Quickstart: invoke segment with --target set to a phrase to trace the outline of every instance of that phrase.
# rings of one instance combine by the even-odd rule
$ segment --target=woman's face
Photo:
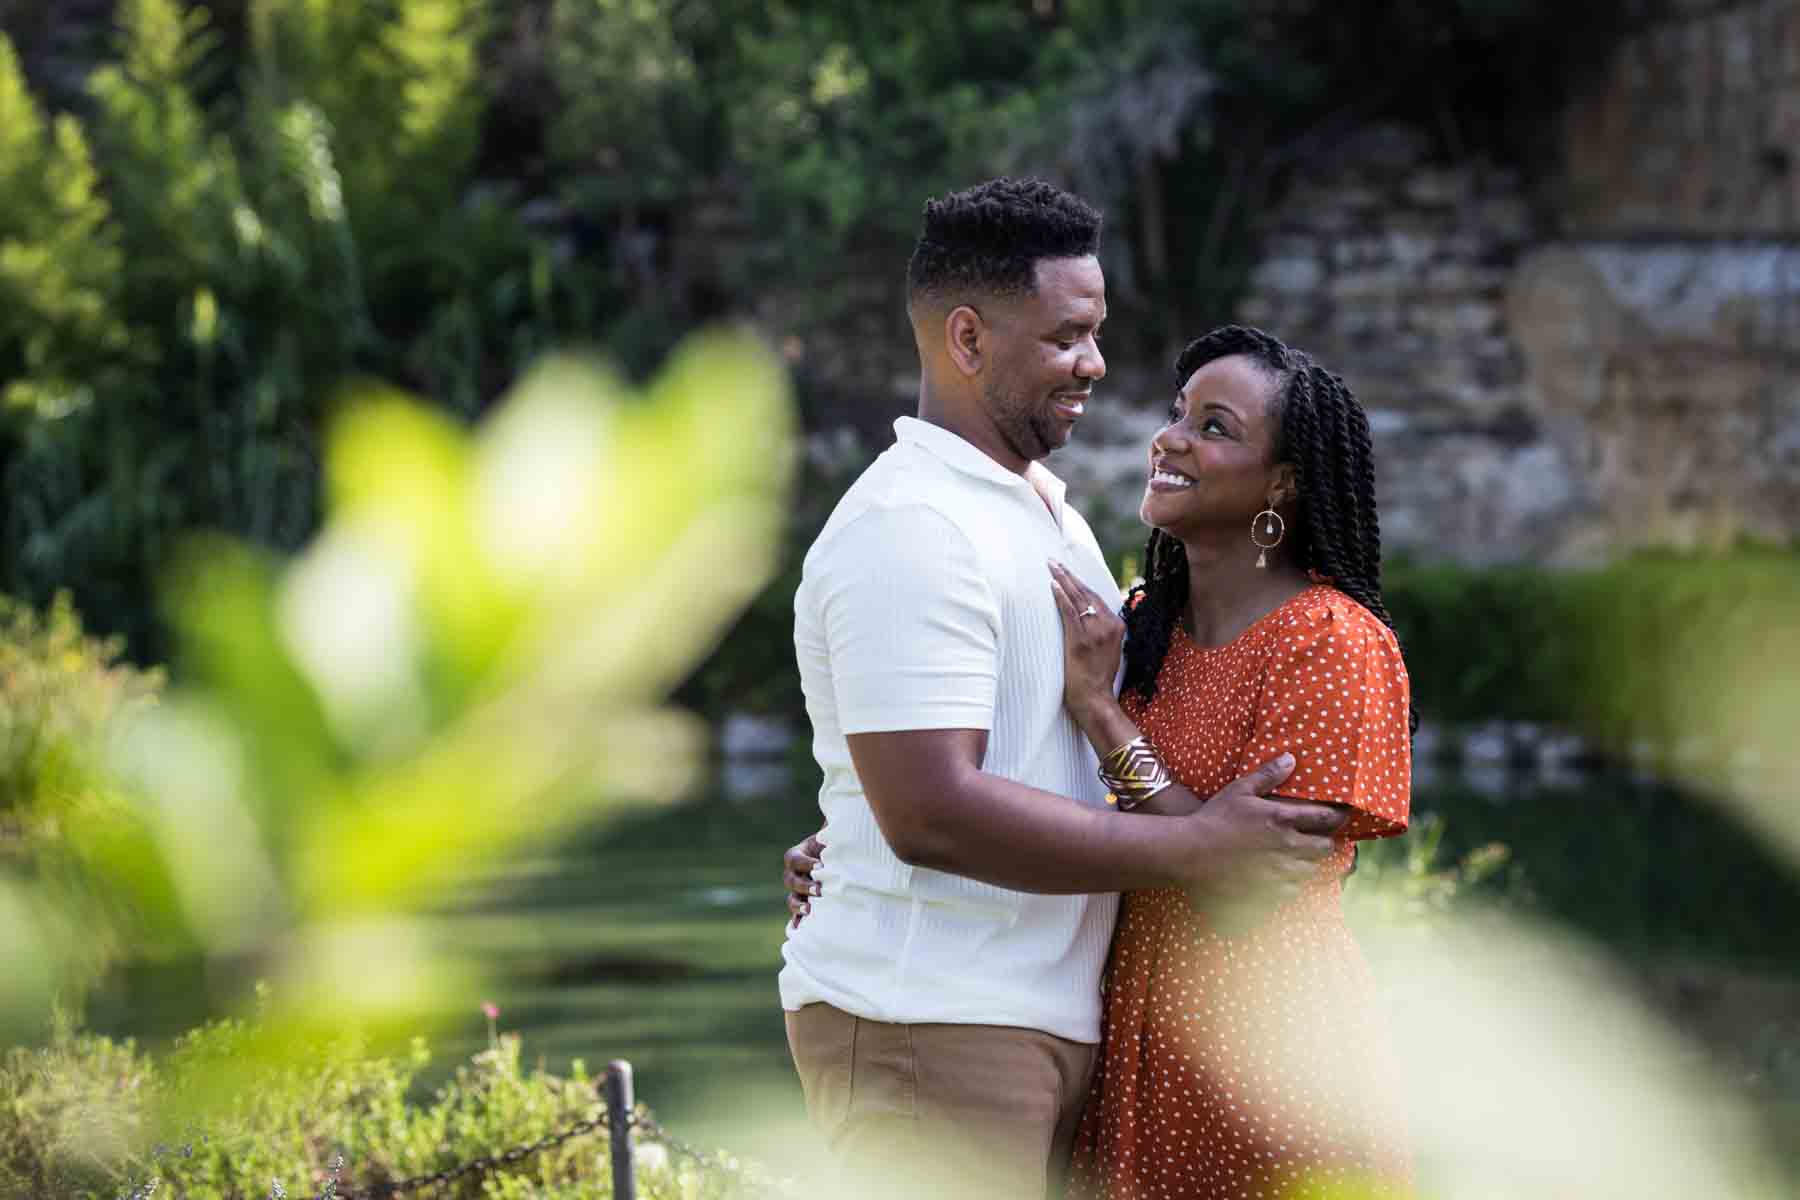
[[[1270,409],[1277,379],[1247,356],[1235,355],[1208,362],[1191,376],[1171,407],[1168,424],[1153,437],[1149,450],[1150,475],[1139,512],[1142,521],[1184,540],[1216,534],[1220,530],[1245,536],[1255,513],[1292,497],[1293,468],[1272,462],[1278,434]]]

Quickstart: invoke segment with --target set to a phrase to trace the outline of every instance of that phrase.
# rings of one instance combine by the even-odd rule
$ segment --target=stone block
[[[1376,438],[1378,473],[1377,489],[1382,515],[1384,549],[1479,564],[1511,560],[1553,547],[1566,514],[1578,504],[1579,484],[1565,450],[1550,441],[1510,448],[1476,434],[1423,435],[1402,432]]]
[[[1478,229],[1459,227],[1442,240],[1442,250],[1447,256],[1468,261],[1481,261],[1489,250],[1490,243],[1484,232]]]
[[[1328,319],[1328,331],[1331,335],[1352,343],[1365,339],[1390,335],[1401,329],[1403,307],[1397,297],[1380,297],[1334,306]]]
[[[1280,294],[1301,293],[1309,292],[1319,287],[1325,278],[1325,270],[1318,258],[1308,255],[1295,255],[1271,259],[1258,265],[1252,273],[1250,282],[1253,288]]]
[[[1383,255],[1384,244],[1381,238],[1367,235],[1338,238],[1331,247],[1331,264],[1337,272],[1360,269],[1380,261]]]
[[[1773,10],[1770,45],[1777,48],[1778,76],[1791,86],[1795,80],[1800,79],[1800,13],[1792,3],[1776,3],[1769,6]]]
[[[1487,296],[1499,296],[1511,278],[1511,270],[1501,267],[1479,266],[1465,259],[1447,259],[1432,264],[1425,270],[1421,280],[1424,292],[1439,295],[1465,294]]]
[[[1506,326],[1530,360],[1547,362],[1600,353],[1625,342],[1632,324],[1599,270],[1579,248],[1552,245],[1529,254],[1516,270],[1505,300]]]
[[[1307,214],[1306,223],[1310,230],[1324,236],[1339,234],[1352,230],[1362,224],[1364,220],[1362,215],[1349,209],[1327,204]]]
[[[1478,203],[1476,219],[1481,230],[1490,240],[1502,243],[1518,243],[1532,236],[1536,222],[1529,204],[1521,193],[1511,190],[1487,193]]]
[[[1321,240],[1313,231],[1305,229],[1292,229],[1265,237],[1260,247],[1265,258],[1273,259],[1286,258],[1316,258],[1320,256]]]
[[[1325,286],[1325,294],[1331,300],[1338,303],[1364,301],[1373,298],[1404,299],[1404,291],[1410,280],[1391,264],[1337,272]]]
[[[1722,81],[1726,87],[1740,87],[1750,83],[1759,58],[1757,41],[1760,4],[1724,10],[1714,20],[1712,34],[1715,41],[1715,69],[1722,71]]]
[[[1388,231],[1385,240],[1385,256],[1403,271],[1416,272],[1441,251],[1441,241],[1428,232],[1401,229]]]
[[[1331,204],[1347,213],[1363,217],[1382,208],[1386,204],[1388,197],[1384,190],[1374,186],[1346,182],[1331,193]]]
[[[1428,208],[1440,208],[1453,207],[1463,202],[1473,191],[1473,172],[1468,168],[1434,168],[1419,168],[1409,175],[1404,186],[1404,195],[1409,202]]]

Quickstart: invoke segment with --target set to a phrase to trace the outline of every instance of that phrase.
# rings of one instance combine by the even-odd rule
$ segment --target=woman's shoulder
[[[1328,639],[1334,644],[1342,643],[1344,650],[1363,648],[1399,655],[1398,642],[1392,630],[1371,611],[1346,593],[1329,583],[1314,582],[1284,605],[1276,626],[1277,637],[1283,643],[1299,646]]]

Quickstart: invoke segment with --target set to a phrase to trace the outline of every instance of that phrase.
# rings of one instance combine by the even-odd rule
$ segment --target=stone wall
[[[1573,473],[1558,439],[1548,436],[1529,399],[1525,358],[1507,330],[1506,292],[1522,254],[1542,237],[1543,222],[1533,211],[1518,173],[1483,162],[1434,165],[1425,136],[1390,126],[1367,131],[1294,182],[1261,231],[1267,253],[1237,314],[1242,321],[1267,328],[1345,376],[1371,413],[1387,547],[1482,562],[1546,550],[1578,498]]]
[[[1575,90],[1531,171],[1478,159],[1450,159],[1433,133],[1391,125],[1367,128],[1293,175],[1257,230],[1263,257],[1234,316],[1273,331],[1345,376],[1369,408],[1377,447],[1384,542],[1389,551],[1472,563],[1593,561],[1644,545],[1707,547],[1745,536],[1779,542],[1800,536],[1800,154],[1800,0],[1664,0],[1665,17],[1628,38]],[[1170,386],[1164,365],[1116,360],[1074,442],[1053,460],[1109,548],[1142,545],[1135,514],[1145,481],[1145,447]],[[887,420],[911,406],[917,374],[892,304],[856,344],[894,350],[892,361],[860,351],[844,380],[820,372],[818,394],[853,398],[819,425],[857,424],[867,445],[885,445]]]
[[[1677,0],[1671,18],[1628,40],[1565,112],[1560,173],[1541,186],[1556,201],[1557,240],[1525,255],[1508,288],[1506,331],[1526,356],[1532,410],[1555,429],[1587,499],[1563,521],[1558,540],[1563,554],[1587,556],[1634,544],[1706,545],[1744,536],[1783,541],[1800,535],[1800,1]]]
[[[1347,378],[1369,408],[1377,444],[1384,542],[1390,550],[1469,562],[1590,560],[1642,545],[1707,546],[1746,536],[1782,542],[1800,536],[1800,161],[1800,0],[1729,3],[1675,0],[1666,19],[1627,40],[1567,106],[1555,166],[1531,178],[1484,161],[1441,162],[1428,135],[1399,127],[1370,128],[1294,179],[1261,228],[1265,256],[1236,315],[1307,349]],[[1113,437],[1083,435],[1063,468],[1107,499],[1099,507],[1129,512],[1142,486],[1141,465],[1129,453],[1124,420]]]
[[[1800,536],[1800,244],[1685,241],[1626,243],[1569,241],[1537,249],[1522,262],[1508,290],[1508,329],[1529,362],[1529,401],[1554,435],[1584,499],[1557,522],[1558,556],[1590,558],[1636,545],[1717,546],[1745,536],[1778,542]]]
[[[1566,233],[1575,236],[1682,233],[1712,236],[1793,236],[1800,231],[1800,5],[1789,0],[1725,3],[1714,0],[1678,0],[1671,18],[1628,40],[1565,110],[1561,218]]]

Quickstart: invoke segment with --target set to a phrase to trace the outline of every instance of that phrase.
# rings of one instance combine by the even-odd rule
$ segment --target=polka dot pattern
[[[1409,686],[1397,642],[1377,618],[1334,587],[1311,585],[1223,647],[1197,647],[1177,629],[1149,706],[1128,696],[1126,706],[1182,784],[1205,796],[1285,749],[1296,756],[1296,770],[1278,793],[1354,806],[1338,850],[1294,899],[1247,932],[1221,933],[1175,889],[1125,895],[1108,970],[1101,1060],[1076,1141],[1069,1200],[1288,1198],[1332,1194],[1408,1195],[1410,1169],[1391,1071],[1391,1048],[1371,977],[1341,915],[1341,879],[1353,860],[1352,840],[1403,833],[1408,820],[1410,789]]]

